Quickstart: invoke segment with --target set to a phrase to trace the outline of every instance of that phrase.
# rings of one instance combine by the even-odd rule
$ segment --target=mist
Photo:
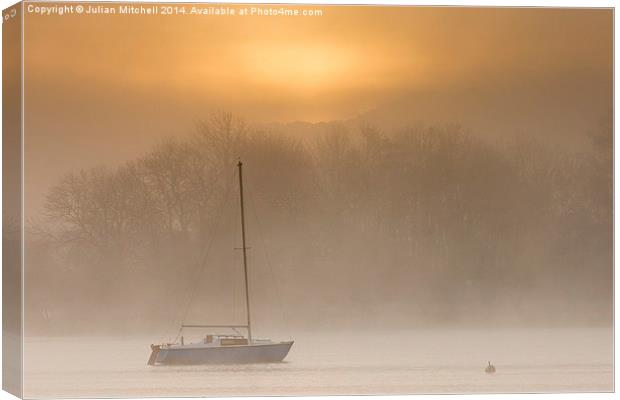
[[[253,319],[257,332],[456,327],[529,327],[612,326],[612,153],[613,11],[608,9],[472,8],[324,6],[323,17],[297,19],[257,17],[194,19],[137,16],[128,19],[95,15],[52,18],[26,13],[27,32],[24,37],[24,184],[26,221],[25,314],[27,335],[151,333],[173,334],[180,322],[236,324],[245,317],[238,199],[235,172],[239,158],[244,162],[247,195],[250,289]]]
[[[48,16],[27,12],[23,15],[23,204],[24,226],[22,380],[26,397],[103,397],[546,392],[613,391],[613,9],[286,5],[313,16],[219,16],[68,13]],[[287,351],[263,364],[181,365],[162,361],[167,347],[215,349],[204,333],[241,341],[247,333],[248,347],[273,346]],[[251,332],[220,327],[193,329],[182,325],[247,325],[238,161],[242,161]],[[7,241],[19,244],[19,221],[6,221]]]
[[[587,145],[578,151],[558,150],[532,138],[518,137],[493,145],[458,125],[417,125],[395,129],[339,122],[313,125],[283,124],[269,130],[228,113],[218,112],[210,115],[183,136],[172,137],[147,150],[142,156],[114,166],[100,165],[64,173],[46,193],[43,217],[32,221],[27,231],[26,306],[26,331],[31,335],[148,333],[163,332],[173,335],[180,322],[235,324],[245,319],[240,239],[239,203],[236,164],[239,157],[244,163],[252,318],[258,332],[459,327],[466,328],[612,326],[612,124],[608,113],[583,136]]]

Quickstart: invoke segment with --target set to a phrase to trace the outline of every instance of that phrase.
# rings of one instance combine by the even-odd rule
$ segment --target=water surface
[[[386,333],[368,332],[294,335],[295,343],[285,362],[276,364],[219,366],[151,367],[145,365],[149,355],[149,344],[159,339],[146,337],[125,337],[29,338],[25,344],[25,397],[121,397],[267,395],[474,393],[613,391],[613,334],[611,328],[591,329],[476,330],[416,330]],[[490,375],[483,373],[488,360],[497,366],[497,373]]]

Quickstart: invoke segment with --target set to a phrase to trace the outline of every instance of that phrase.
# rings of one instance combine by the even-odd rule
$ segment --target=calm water
[[[449,331],[415,331],[394,333],[313,335],[294,335],[295,345],[284,363],[263,365],[168,367],[148,367],[149,344],[158,338],[31,338],[25,342],[25,397],[81,397],[271,395],[464,393],[613,391],[612,329],[551,329],[546,330]],[[489,376],[483,372],[488,359],[497,366],[497,373]]]

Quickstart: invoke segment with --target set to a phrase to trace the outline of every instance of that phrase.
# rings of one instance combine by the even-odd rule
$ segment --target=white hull
[[[149,365],[193,365],[216,364],[236,364],[259,363],[272,363],[281,362],[287,355],[294,342],[289,340],[288,342],[272,343],[256,343],[248,345],[220,346],[181,345],[169,346],[152,346],[152,352],[148,362]]]

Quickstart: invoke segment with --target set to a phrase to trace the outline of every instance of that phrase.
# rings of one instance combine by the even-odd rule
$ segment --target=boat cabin
[[[239,345],[248,345],[248,339],[242,336],[238,335],[228,335],[224,336],[216,335],[207,335],[204,339],[205,344],[209,343],[213,343],[216,345],[224,346]]]
[[[250,344],[247,338],[241,335],[220,335],[208,334],[199,340],[201,341],[190,343],[186,343],[183,336],[180,337],[180,343],[170,343],[165,346],[169,348],[180,347],[209,347],[232,346],[237,346],[246,345]]]

